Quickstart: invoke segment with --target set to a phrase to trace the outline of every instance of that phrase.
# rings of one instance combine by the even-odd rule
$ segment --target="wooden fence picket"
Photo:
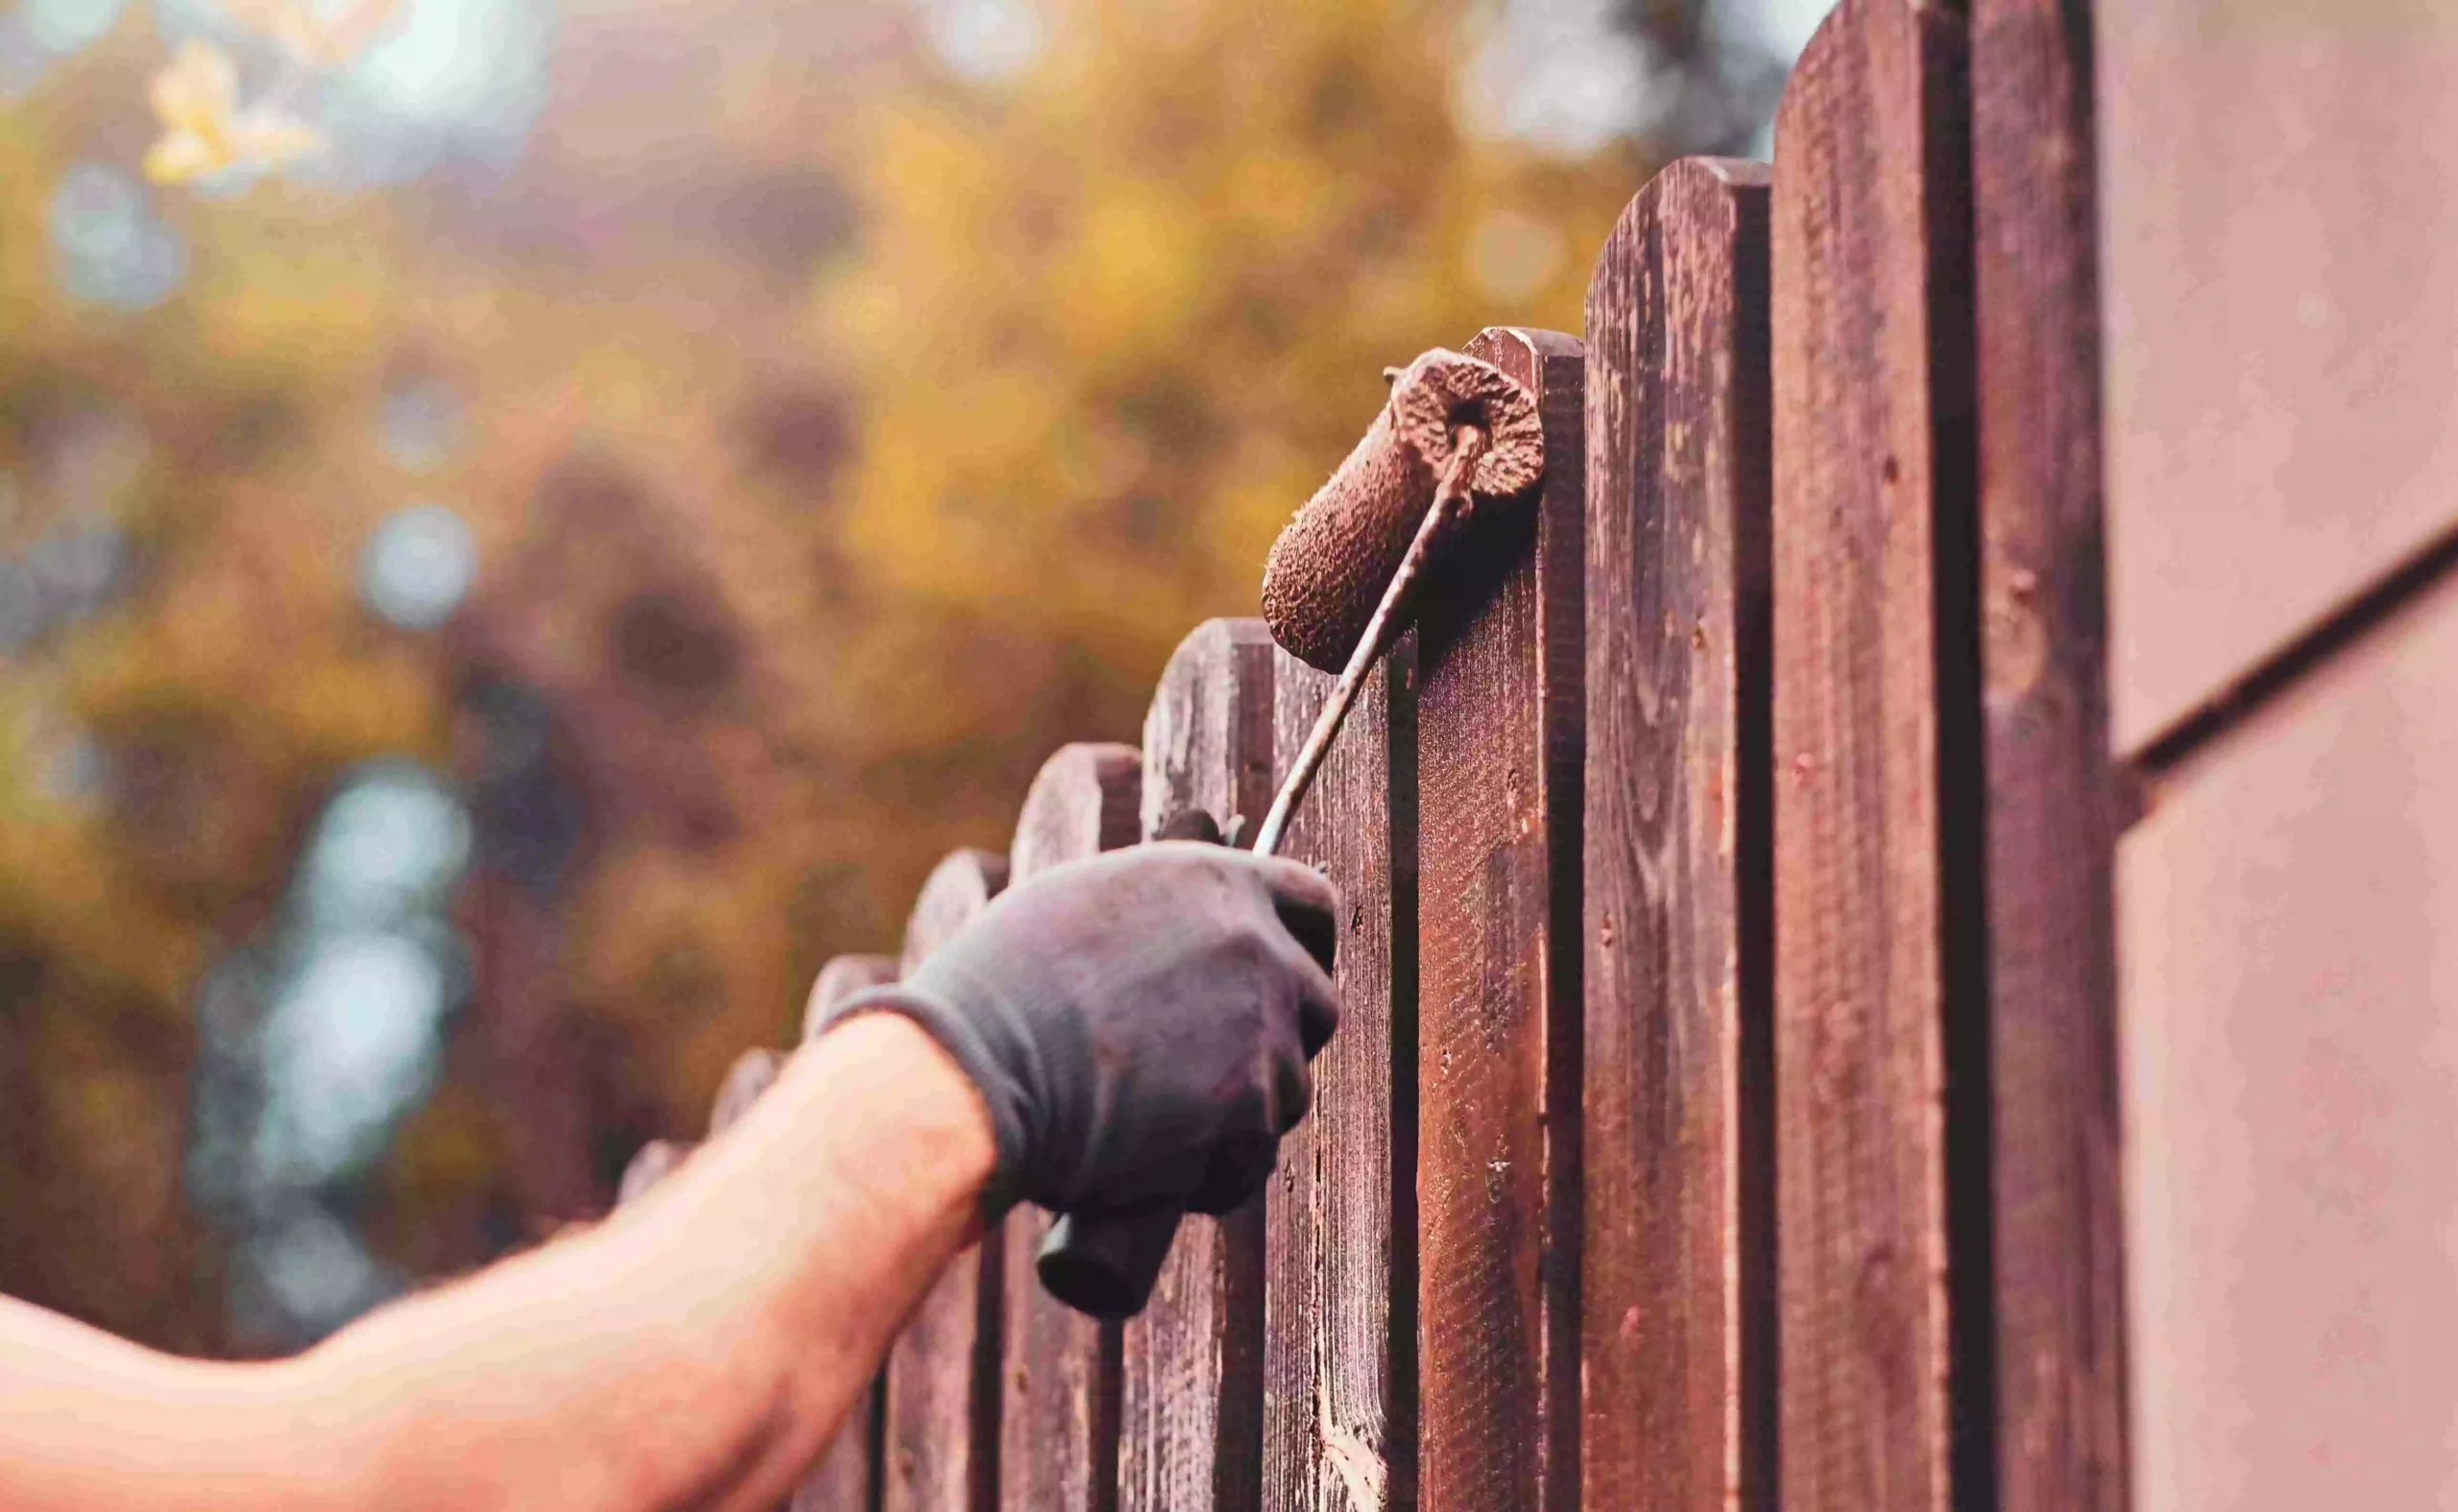
[[[1909,0],[1843,0],[1796,65],[1778,114],[1772,210],[1775,968],[1781,1493],[1789,1512],[1937,1512],[1987,1502],[1986,1465],[1969,1426],[1986,1421],[1985,1310],[1949,1300],[1985,1273],[1986,1208],[1965,1202],[1987,1141],[1978,964],[1978,772],[1964,21],[1958,13]]]
[[[1002,1243],[1003,1365],[1000,1458],[1000,1505],[1009,1512],[1107,1512],[1116,1505],[1119,1330],[1071,1310],[1042,1289],[1033,1264],[1050,1221],[1042,1211],[1027,1204],[1008,1215]],[[1135,843],[1140,838],[1143,761],[1135,747],[1081,742],[1064,747],[1044,763],[1024,800],[1010,853],[1010,880],[1020,883],[1041,870]]]
[[[1774,1340],[1769,768],[1769,474],[1768,170],[1757,164],[1688,158],[1666,169],[1630,203],[1601,255],[1587,300],[1585,963],[1581,1457],[1584,1505],[1676,1512],[1772,1512]]]
[[[1976,0],[1970,9],[1974,333],[1987,813],[1990,1279],[1997,1380],[1992,1432],[1999,1512],[2123,1512],[2130,1502],[2126,1409],[2113,877],[2117,804],[2111,779],[2101,396],[2103,380],[2089,18],[2060,0]]]
[[[1266,1512],[1385,1512],[1415,1505],[1415,926],[1414,637],[1407,637],[1364,685],[1286,836],[1282,854],[1320,867],[1339,890],[1343,905],[1336,966],[1342,1023],[1314,1064],[1313,1112],[1284,1142],[1266,1213],[1263,1499]],[[1274,780],[1289,770],[1335,680],[1280,652],[1273,664]]]
[[[836,1438],[801,1483],[789,1504],[789,1512],[873,1512],[878,1505],[878,1471],[883,1425],[881,1382],[874,1380],[850,1408]],[[898,960],[880,953],[833,957],[820,970],[807,999],[802,1036],[806,1042],[816,1034],[835,1006],[857,992],[897,979]]]
[[[997,1505],[998,1388],[1001,1232],[993,1228],[977,1247],[957,1258],[920,1305],[889,1354],[885,1374],[880,1505],[883,1512],[992,1512]],[[961,849],[942,861],[926,883],[907,924],[899,972],[907,975],[936,947],[971,922],[1005,885],[1008,865],[1004,855]]]
[[[1419,635],[1419,1150],[1420,1500],[1427,1512],[1571,1512],[1577,1501],[1577,1266],[1578,1091],[1583,441],[1581,347],[1560,333],[1491,328],[1466,348],[1527,384],[1537,396],[1546,440],[1546,473],[1532,501],[1481,519],[1430,580]]]
[[[1123,1329],[1120,1455],[1120,1512],[1257,1512],[1261,1502],[1264,1204],[1260,1201],[1218,1220],[1192,1216],[1182,1225],[1147,1308]],[[1260,619],[1215,619],[1199,627],[1178,647],[1162,677],[1145,724],[1143,833],[1150,835],[1177,812],[1199,807],[1241,838],[1259,825],[1271,799],[1273,644]]]

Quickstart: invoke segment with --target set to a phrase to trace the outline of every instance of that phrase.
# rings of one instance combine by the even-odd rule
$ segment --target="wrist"
[[[976,1211],[984,1223],[996,1222],[1023,1194],[1017,1189],[1031,1142],[1025,1114],[1026,1096],[1011,1072],[1015,1046],[995,1044],[981,1022],[964,1013],[947,995],[914,981],[873,988],[845,1001],[834,1023],[822,1037],[823,1044],[867,1025],[892,1024],[908,1043],[905,1054],[921,1054],[926,1048],[932,1065],[959,1081],[968,1109],[978,1116],[989,1140],[989,1164],[975,1193]],[[875,1085],[899,1086],[899,1080],[876,1080]]]
[[[901,1012],[869,1010],[842,1019],[790,1062],[785,1078],[806,1083],[809,1096],[828,1105],[827,1118],[865,1148],[848,1170],[855,1178],[901,1199],[927,1192],[933,1204],[952,1204],[969,1219],[979,1210],[1000,1164],[1000,1139],[990,1104],[968,1068],[929,1026]]]

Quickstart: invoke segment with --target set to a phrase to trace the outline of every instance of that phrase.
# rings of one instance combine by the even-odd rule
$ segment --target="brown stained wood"
[[[876,1380],[855,1400],[831,1445],[799,1486],[790,1504],[791,1512],[870,1512],[877,1506],[875,1468],[880,1456],[883,1395],[881,1382]],[[896,980],[899,963],[895,957],[874,953],[833,957],[822,968],[807,997],[804,1028],[806,1041],[815,1034],[836,1005],[855,993]]]
[[[1667,167],[1627,207],[1600,256],[1586,306],[1585,954],[1581,1472],[1585,1506],[1675,1512],[1771,1512],[1774,1389],[1769,715],[1769,171],[1757,164],[1693,158]]]
[[[782,1051],[757,1045],[743,1052],[729,1069],[712,1103],[709,1133],[712,1138],[741,1119],[775,1082],[785,1061]]]
[[[2106,366],[2112,732],[2119,750],[2138,750],[2247,668],[2346,603],[2457,521],[2458,350],[2458,7],[2442,0],[2282,0],[2218,6],[2200,0],[2106,0],[2087,9],[2095,25]],[[2090,144],[2044,137],[2036,172],[2046,180],[2073,173],[2060,155]]]
[[[1072,1310],[1042,1289],[1033,1264],[1051,1219],[1038,1207],[1024,1204],[1007,1217],[1003,1244],[1004,1354],[1000,1467],[1001,1506],[1012,1512],[1105,1512],[1117,1502],[1118,1331]],[[1012,881],[1021,883],[1042,870],[1136,843],[1141,833],[1143,760],[1135,747],[1079,742],[1064,747],[1046,761],[1027,791],[1010,854]]]
[[[1427,1512],[1568,1512],[1577,1502],[1579,939],[1582,681],[1583,355],[1576,339],[1554,332],[1487,329],[1466,348],[1535,390],[1545,429],[1547,470],[1534,494],[1513,510],[1489,510],[1445,558],[1422,608],[1418,751],[1420,788],[1420,1496]]]
[[[696,1147],[692,1142],[651,1140],[639,1150],[628,1164],[620,1181],[616,1201],[618,1207],[637,1200],[680,1166]]]
[[[1993,1356],[1999,1362],[1993,1448],[2000,1512],[2122,1512],[2128,1504],[2112,887],[2114,813],[2109,756],[2106,577],[2102,524],[2101,364],[2089,11],[2077,0],[1974,0],[1970,12],[1972,194],[1987,831],[1988,1027]]]
[[[1220,1220],[1191,1215],[1181,1228],[1147,1308],[1123,1329],[1119,1504],[1122,1512],[1257,1512],[1261,1502],[1264,1202],[1258,1201]],[[1163,676],[1145,723],[1143,833],[1148,836],[1181,809],[1202,807],[1227,829],[1241,820],[1244,833],[1259,825],[1272,796],[1272,643],[1262,620],[1215,619],[1199,627],[1178,647]]]
[[[1266,1217],[1263,1500],[1267,1512],[1371,1512],[1414,1506],[1415,1263],[1414,1259],[1414,924],[1413,639],[1406,639],[1364,684],[1283,842],[1281,854],[1319,867],[1340,891],[1344,911],[1336,963],[1341,1027],[1313,1063],[1314,1099],[1311,1116],[1285,1140]],[[1335,680],[1284,654],[1273,666],[1275,773],[1291,766]]]
[[[1772,214],[1775,987],[1780,1330],[1779,1486],[1787,1512],[1949,1512],[1962,1470],[1970,1505],[1987,1505],[1986,1432],[1956,1439],[1958,1406],[1985,1429],[1988,1408],[1984,1354],[1955,1324],[1986,1324],[1985,1306],[1949,1308],[1950,1288],[1987,1294],[1984,1257],[1951,1254],[1948,1197],[1966,1174],[1949,1161],[1986,1159],[1985,1068],[1968,1057],[1969,1032],[1986,1008],[1967,980],[1980,878],[1964,853],[1978,834],[1969,430],[1969,359],[1962,21],[1953,14],[1899,0],[1844,0],[1795,66],[1778,117]]]
[[[2335,658],[2178,779],[2118,847],[2127,1246],[2135,1505],[2149,1512],[2288,1512],[2458,1506],[2458,1465],[2447,1437],[2458,1408],[2458,931],[2451,927],[2458,828],[2458,591],[2445,586]]]
[[[1010,851],[1011,876],[1016,881],[1052,866],[1134,843],[1140,837],[1143,758],[1138,748],[1119,743],[1082,742],[1067,744],[1046,760],[1027,792]]]
[[[898,958],[882,954],[858,954],[834,957],[828,961],[817,975],[807,996],[802,1036],[807,1042],[823,1027],[830,1013],[842,1001],[863,990],[896,981],[900,970]]]
[[[884,1512],[988,1512],[997,1505],[998,1386],[1001,1233],[994,1228],[980,1246],[957,1258],[923,1301],[890,1352],[886,1366],[881,1505]],[[908,922],[899,973],[907,974],[935,948],[969,924],[1005,885],[1007,858],[985,851],[959,850],[942,861],[926,882]]]

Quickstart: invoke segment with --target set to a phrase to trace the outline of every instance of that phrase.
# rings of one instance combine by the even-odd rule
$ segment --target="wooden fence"
[[[2458,1350],[2401,1351],[2379,1334],[2448,1308],[2458,1181],[2398,1188],[2361,1126],[2396,1115],[2401,1139],[2458,1147],[2458,1091],[2427,1009],[2315,1023],[2371,967],[2299,920],[2302,907],[2420,979],[2451,951],[2386,935],[2343,859],[2251,898],[2231,876],[2287,864],[2230,817],[2279,810],[2317,769],[2437,814],[2458,804],[2398,758],[2428,733],[2411,696],[2458,616],[2448,503],[2343,506],[2370,535],[2303,571],[2284,508],[2200,533],[2201,557],[2113,579],[2174,658],[2128,647],[2140,709],[2112,756],[2103,512],[2101,188],[2122,190],[2117,388],[2144,409],[2113,468],[2133,558],[2168,551],[2146,455],[2173,456],[2233,378],[2174,317],[2215,287],[2295,302],[2257,259],[2212,269],[2145,254],[2227,223],[2232,200],[2187,194],[2160,160],[2095,150],[2092,18],[2080,0],[1844,0],[1797,65],[1780,112],[1774,164],[1677,162],[1637,195],[1598,257],[1582,335],[1491,328],[1470,344],[1539,395],[1551,464],[1539,498],[1460,554],[1352,715],[1286,850],[1330,874],[1349,908],[1337,972],[1345,1020],[1265,1199],[1221,1222],[1190,1221],[1145,1315],[1106,1329],[1061,1309],[1031,1280],[1044,1217],[1022,1212],[945,1277],[895,1348],[878,1389],[794,1506],[885,1512],[2118,1512],[2125,1507],[2313,1507],[2330,1485],[2370,1488],[2353,1505],[2448,1505]],[[1139,838],[1181,806],[1257,819],[1328,686],[1246,619],[1195,629],[1156,690],[1142,747],[1071,746],[1033,783],[1009,855],[951,855],[916,904],[903,955],[832,962],[814,1001],[894,976],[1018,876]],[[2126,118],[2187,159],[2250,80],[2312,79],[2341,52],[2255,26],[2182,55],[2190,0],[2148,0],[2100,28]],[[2386,88],[2427,116],[2428,83],[2458,84],[2448,19],[2414,10]],[[2321,1246],[2363,1295],[2332,1314],[2241,1248],[2257,1236]],[[2231,1076],[2282,1092],[2294,1064],[2341,1110],[2268,1144]],[[2128,1269],[2183,1346],[2127,1355]],[[2272,937],[2324,986],[2252,981],[2228,962]],[[2128,1380],[2148,1393],[2150,1493],[2133,1490]],[[2175,1212],[2181,1185],[2215,1167],[2243,1212]],[[747,1055],[718,1104],[721,1128],[775,1072],[767,1051]],[[2238,508],[2226,469],[2202,463],[2185,521]],[[2119,1144],[2119,1030],[2146,1139]],[[2128,1016],[2118,1016],[2119,833],[2125,838]],[[2277,1314],[2317,1369],[2252,1344]],[[2312,180],[2364,170],[2305,133]],[[2382,653],[2377,634],[2422,601],[2439,614]],[[2261,717],[2288,757],[2228,744]],[[2411,151],[2418,164],[2458,183],[2458,151]],[[2395,850],[2355,799],[2327,809]],[[652,1145],[626,1186],[652,1181],[677,1151]],[[2389,763],[2330,756],[2378,733]],[[2163,361],[2186,394],[2145,392]],[[2313,1240],[2334,1212],[2355,1236]]]

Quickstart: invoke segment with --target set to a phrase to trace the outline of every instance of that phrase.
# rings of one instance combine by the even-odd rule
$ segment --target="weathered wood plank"
[[[1420,1496],[1427,1512],[1568,1512],[1578,1500],[1578,1146],[1582,678],[1583,358],[1577,340],[1553,332],[1490,329],[1467,348],[1536,392],[1546,435],[1546,473],[1533,497],[1515,510],[1488,511],[1444,561],[1423,608],[1418,742],[1420,788]]]
[[[884,1512],[992,1512],[998,1494],[1000,1282],[1002,1272],[1001,1233],[993,1228],[979,1247],[958,1258],[928,1295],[890,1352],[886,1369],[881,1504]],[[907,924],[899,974],[908,974],[933,948],[971,922],[1006,884],[1007,858],[986,852],[963,849],[949,855],[928,879]]]
[[[880,1382],[875,1380],[852,1405],[834,1442],[798,1488],[789,1512],[872,1512],[877,1505],[875,1469],[880,1456],[883,1395]],[[805,1041],[812,1037],[835,1006],[854,994],[896,979],[899,961],[888,955],[861,954],[834,957],[822,968],[807,997],[804,1028]]]
[[[2109,751],[2096,176],[2088,9],[2073,0],[1974,0],[1970,12],[1972,194],[1987,831],[1990,1236],[1994,1360],[1999,1360],[1993,1451],[2001,1512],[2121,1512],[2128,1505],[2112,888],[2114,815]]]
[[[1770,480],[1767,169],[1757,164],[1690,158],[1668,167],[1633,200],[1603,247],[1586,306],[1585,972],[1581,1449],[1584,1505],[1674,1512],[1772,1512],[1774,1295],[1773,1290],[1768,528]]]
[[[1949,1308],[1949,1287],[1987,1284],[1985,1255],[1949,1256],[1950,1159],[1986,1163],[1986,1064],[1969,1053],[1986,1006],[1964,973],[1977,939],[1976,636],[1973,616],[1964,41],[1960,16],[1908,0],[1844,0],[1795,67],[1778,117],[1772,209],[1774,807],[1781,1496],[1790,1512],[1949,1512],[1961,1469],[1985,1506],[1986,1460],[1958,1454],[1957,1406],[1987,1424],[1988,1376],[1956,1322],[1986,1324],[1986,1312]]]
[[[1404,639],[1362,687],[1286,837],[1281,853],[1321,868],[1340,891],[1345,909],[1335,972],[1341,1006],[1340,1029],[1313,1065],[1315,1097],[1311,1116],[1283,1144],[1279,1175],[1266,1212],[1264,1503],[1268,1512],[1376,1512],[1414,1506],[1415,1264],[1414,639]],[[1281,653],[1273,668],[1276,778],[1291,767],[1336,679]]]
[[[1072,1310],[1042,1290],[1033,1264],[1051,1219],[1044,1211],[1026,1204],[1009,1215],[1003,1241],[1004,1369],[1000,1464],[1000,1505],[1011,1512],[1107,1512],[1117,1500],[1118,1331]],[[1135,843],[1140,838],[1143,759],[1135,747],[1079,742],[1063,748],[1045,762],[1026,794],[1010,854],[1011,877],[1019,883],[1044,869]]]
[[[1219,1221],[1192,1216],[1181,1228],[1147,1308],[1123,1329],[1120,1471],[1121,1512],[1256,1512],[1260,1505],[1264,1203],[1259,1201]],[[1180,809],[1202,808],[1228,829],[1242,818],[1242,832],[1259,825],[1271,798],[1273,646],[1261,620],[1210,620],[1180,644],[1161,681],[1145,724],[1142,833],[1149,835]]]
[[[2458,590],[2445,584],[2353,644],[2163,785],[2156,805],[2119,844],[2126,1225],[2136,1505],[2151,1512],[2458,1507],[2458,1462],[2447,1438],[2458,1410],[2458,1018],[2450,1012],[2458,961],[2450,906],[2458,849]]]
[[[2075,31],[2096,23],[2097,108],[2108,151],[2099,159],[2109,427],[2107,436],[2113,734],[2119,750],[2137,750],[2195,709],[2199,703],[2458,524],[2458,373],[2448,355],[2458,348],[2458,7],[2442,0],[2272,0],[2223,6],[2197,0],[2106,0],[2058,8]],[[2058,179],[2094,169],[2087,142],[2043,137],[2036,174]]]

